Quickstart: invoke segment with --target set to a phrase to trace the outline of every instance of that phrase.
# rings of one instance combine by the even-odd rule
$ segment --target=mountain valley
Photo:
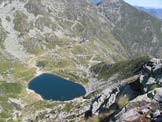
[[[154,17],[142,11],[140,11],[121,0],[104,0],[98,5],[93,4],[88,0],[4,0],[0,0],[0,122],[85,122],[105,122],[109,121],[126,122],[133,122],[137,120],[128,120],[135,115],[126,116],[124,112],[134,111],[138,113],[137,121],[148,122],[159,119],[160,114],[154,115],[155,117],[146,118],[144,114],[140,115],[138,111],[144,111],[148,105],[153,107],[147,111],[155,111],[162,112],[160,101],[161,92],[162,67],[160,58],[162,57],[162,22]],[[46,73],[53,74],[63,78],[77,83],[83,85],[86,91],[86,95],[67,101],[59,101],[45,100],[38,94],[28,88],[28,84],[32,79]],[[146,77],[146,81],[141,79]],[[145,112],[147,116],[150,113]],[[138,105],[134,103],[138,101]],[[144,103],[145,107],[141,107]],[[137,111],[136,108],[140,109]],[[151,61],[151,66],[149,65]]]

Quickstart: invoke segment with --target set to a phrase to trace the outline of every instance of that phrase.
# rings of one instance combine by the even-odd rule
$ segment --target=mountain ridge
[[[154,8],[147,8],[138,6],[134,6],[138,9],[144,11],[157,18],[161,20],[162,20],[162,9],[158,8],[160,9]]]
[[[119,0],[116,0],[112,1],[103,1],[102,4],[100,4],[98,8],[100,9],[101,13],[105,14],[106,17],[113,23],[114,23],[115,27],[113,27],[113,32],[118,41],[120,41],[125,48],[126,49],[130,52],[131,52],[132,57],[141,55],[142,53],[146,55],[160,56],[161,49],[162,48],[157,45],[161,45],[161,39],[162,33],[161,28],[162,22],[159,20],[155,19],[155,18],[150,16],[144,12],[139,11],[130,5],[123,1]],[[157,49],[152,49],[155,47],[159,48],[157,52]],[[108,9],[103,9],[105,8],[110,8]],[[147,48],[147,47],[151,47],[152,48]]]

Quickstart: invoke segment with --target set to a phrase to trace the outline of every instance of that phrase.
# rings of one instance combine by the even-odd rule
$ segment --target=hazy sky
[[[101,2],[103,0],[90,0],[94,3],[97,4]]]
[[[144,7],[157,8],[162,8],[162,0],[123,0],[129,3],[130,4],[139,6]]]

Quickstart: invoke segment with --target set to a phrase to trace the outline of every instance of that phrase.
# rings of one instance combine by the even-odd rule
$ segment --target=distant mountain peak
[[[102,2],[102,0],[90,0],[93,4],[100,5]]]
[[[161,20],[162,20],[162,8],[153,8],[147,7],[135,6],[137,9],[145,12]]]

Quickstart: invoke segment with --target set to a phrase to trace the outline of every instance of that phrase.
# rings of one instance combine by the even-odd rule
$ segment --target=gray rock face
[[[162,93],[162,89],[160,88],[156,88],[156,89],[147,93],[136,98],[132,101],[130,101],[130,102],[127,106],[123,108],[121,112],[114,117],[118,120],[115,122],[137,122],[135,121],[142,122],[161,122],[162,118],[162,114],[161,103],[160,105],[162,98],[161,99]]]
[[[115,86],[111,88],[108,88],[102,91],[104,92],[100,93],[103,95],[99,96],[92,101],[92,113],[94,114],[98,114],[103,107],[109,108],[113,103],[115,103],[116,98],[118,94],[120,91],[120,86]]]
[[[144,87],[144,91],[147,92],[151,90],[155,87],[160,87],[162,86],[161,81],[162,83],[161,79],[162,81],[161,77],[162,79],[162,60],[160,59],[152,59],[152,60],[147,62],[143,65],[140,77],[140,82],[143,86]]]
[[[143,88],[145,94],[140,96],[139,96],[131,101],[129,103],[126,107],[122,108],[124,109],[116,115],[117,122],[137,122],[135,121],[142,122],[161,122],[162,120],[162,111],[161,107],[162,99],[162,90],[161,86],[162,70],[162,60],[160,59],[153,59],[143,64],[140,76],[140,82]],[[160,88],[157,88],[158,87]]]
[[[90,116],[94,115],[98,115],[102,113],[106,110],[107,111],[111,111],[111,109],[115,109],[115,111],[121,107],[122,105],[127,103],[127,100],[131,100],[132,99],[137,96],[137,94],[135,90],[133,90],[133,89],[130,82],[131,82],[133,78],[135,81],[136,77],[134,77],[121,81],[121,83],[116,83],[112,85],[112,84],[107,85],[107,88],[106,88],[93,99],[92,98],[92,102],[89,109],[85,114],[85,117],[88,118]],[[121,99],[122,99],[125,98],[126,100],[122,104]]]

